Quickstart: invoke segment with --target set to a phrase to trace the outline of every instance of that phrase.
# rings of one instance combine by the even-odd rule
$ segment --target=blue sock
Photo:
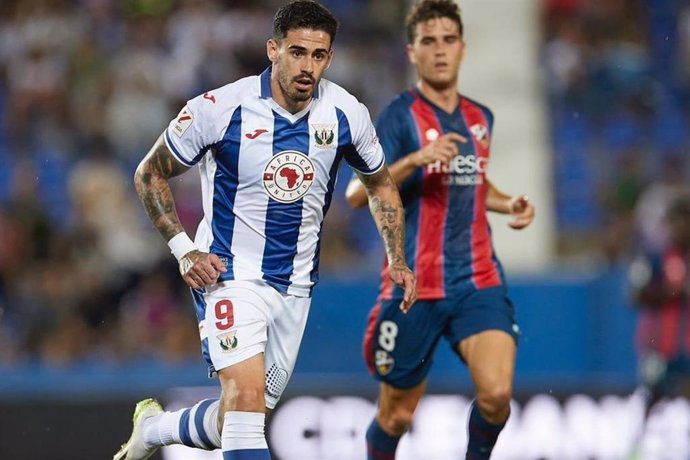
[[[245,449],[241,450],[235,450],[223,452],[223,460],[271,460],[271,457],[267,450],[261,449]]]
[[[505,427],[505,422],[500,424],[493,424],[487,421],[481,414],[475,402],[473,403],[468,425],[469,437],[466,460],[489,460],[494,446],[501,431]]]
[[[248,412],[230,411],[225,413],[221,439],[223,460],[271,460],[271,456],[269,452],[264,433],[265,414],[256,412]]]
[[[209,450],[221,447],[220,433],[217,416],[219,403],[218,399],[206,399],[189,408],[185,408],[174,412],[166,412],[153,416],[145,422],[143,433],[144,442],[147,447],[157,447],[175,444],[182,444],[187,446]]]
[[[367,460],[394,460],[397,446],[401,437],[392,436],[386,433],[380,426],[376,418],[374,418],[368,428],[366,433],[367,449]]]

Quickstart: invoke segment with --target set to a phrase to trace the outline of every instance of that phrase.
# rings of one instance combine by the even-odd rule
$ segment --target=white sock
[[[265,413],[229,411],[225,413],[222,434],[222,448],[223,452],[248,449],[269,449],[264,435]]]
[[[201,401],[192,407],[183,409],[173,412],[165,412],[147,419],[144,424],[143,437],[146,448],[166,446],[173,444],[180,444],[203,449],[221,448],[220,430],[218,428],[218,409],[219,403],[217,399]]]

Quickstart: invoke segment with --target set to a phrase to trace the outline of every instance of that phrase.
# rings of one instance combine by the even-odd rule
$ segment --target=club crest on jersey
[[[426,130],[425,135],[426,140],[430,142],[437,140],[439,136],[439,132],[435,129],[433,128],[429,128],[431,129]]]
[[[227,353],[232,351],[236,349],[238,344],[238,340],[236,336],[236,331],[231,331],[226,333],[218,335],[217,337],[219,341],[222,352]]]
[[[316,147],[325,149],[332,147],[335,136],[335,124],[312,124],[314,131],[314,138]]]
[[[488,130],[486,126],[479,124],[473,124],[469,129],[469,130],[475,138],[480,144],[484,148],[488,148],[489,144]]]
[[[389,374],[394,367],[395,361],[393,357],[387,352],[383,350],[377,350],[375,356],[375,361],[376,369],[379,375],[383,376]]]
[[[179,114],[175,121],[173,128],[173,132],[179,137],[183,135],[193,123],[193,118],[185,106]]]
[[[282,203],[293,203],[304,197],[311,187],[314,180],[314,166],[311,160],[307,156],[300,152],[294,151],[282,151],[272,157],[264,169],[263,178],[263,182],[264,188],[268,195],[275,200]]]

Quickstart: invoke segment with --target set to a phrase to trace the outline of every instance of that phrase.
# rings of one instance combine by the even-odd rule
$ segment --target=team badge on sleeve
[[[182,137],[184,134],[193,123],[193,118],[191,114],[185,106],[182,110],[176,119],[173,127],[173,131],[178,137]]]
[[[284,151],[273,156],[264,169],[263,180],[264,189],[271,198],[282,203],[291,203],[295,202],[304,196],[310,189],[314,180],[314,166],[311,160],[305,155],[296,151]]]

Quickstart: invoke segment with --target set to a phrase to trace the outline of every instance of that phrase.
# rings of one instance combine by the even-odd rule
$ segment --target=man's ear
[[[277,62],[278,58],[278,51],[279,45],[276,40],[275,40],[271,38],[266,42],[267,55],[270,61],[273,63]]]
[[[328,69],[330,66],[332,62],[334,52],[335,51],[331,48],[328,53],[328,60],[326,65],[324,69],[324,71]]]
[[[417,64],[416,59],[413,48],[411,44],[408,44],[406,47],[407,51],[408,59],[411,64],[415,65]]]

